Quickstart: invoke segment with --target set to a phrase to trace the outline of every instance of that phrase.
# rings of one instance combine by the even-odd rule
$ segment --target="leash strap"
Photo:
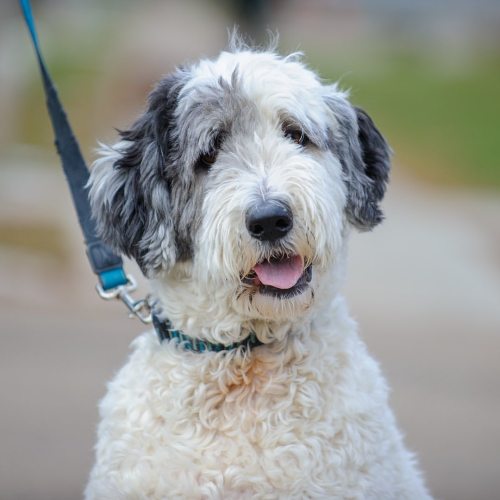
[[[92,269],[99,279],[97,287],[100,296],[105,299],[118,298],[122,300],[131,312],[145,322],[150,322],[150,317],[144,311],[147,306],[146,301],[135,301],[127,294],[135,288],[135,281],[125,274],[122,258],[117,254],[97,236],[95,225],[91,217],[91,211],[86,188],[89,177],[89,173],[65,112],[62,105],[41,53],[33,15],[29,0],[19,0],[22,11],[31,36],[42,77],[46,98],[47,107],[54,132],[56,148],[60,157],[65,175],[71,191],[73,201],[84,237],[87,255]]]

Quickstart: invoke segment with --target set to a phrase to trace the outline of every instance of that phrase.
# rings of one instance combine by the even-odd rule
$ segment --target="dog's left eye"
[[[294,128],[286,128],[284,131],[284,135],[291,140],[297,144],[301,146],[306,146],[310,141],[308,137],[302,130]]]
[[[197,167],[208,170],[215,162],[217,158],[217,151],[213,150],[211,152],[203,154],[200,156],[197,163]]]

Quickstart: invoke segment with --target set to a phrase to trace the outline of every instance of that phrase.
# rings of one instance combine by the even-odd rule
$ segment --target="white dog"
[[[388,391],[378,366],[368,354],[339,290],[344,276],[348,236],[352,227],[368,231],[383,219],[379,205],[385,190],[391,158],[388,146],[366,113],[352,106],[336,85],[326,85],[294,55],[286,57],[235,46],[217,58],[181,68],[161,81],[150,96],[146,112],[115,146],[104,149],[92,172],[90,198],[101,235],[118,250],[134,258],[152,282],[158,304],[155,329],[134,340],[132,357],[111,383],[101,405],[96,460],[86,491],[86,499],[239,499],[243,498],[430,499],[411,454],[406,450],[388,404]]]

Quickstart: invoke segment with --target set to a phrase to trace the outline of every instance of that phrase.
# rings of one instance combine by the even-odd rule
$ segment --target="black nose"
[[[283,202],[274,200],[264,201],[248,210],[246,217],[246,226],[251,236],[261,241],[267,241],[271,242],[284,237],[291,229],[293,225],[293,219],[291,211],[287,204]]]

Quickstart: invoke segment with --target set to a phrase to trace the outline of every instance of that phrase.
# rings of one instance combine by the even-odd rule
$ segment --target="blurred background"
[[[307,63],[327,80],[337,80],[351,91],[352,101],[370,113],[395,150],[392,182],[384,204],[387,220],[372,233],[353,236],[347,293],[352,312],[372,353],[379,359],[392,387],[392,404],[410,447],[417,453],[434,496],[454,500],[498,500],[500,488],[500,167],[500,5],[497,0],[273,0],[171,0],[167,1],[97,0],[33,0],[42,47],[86,158],[91,163],[97,141],[114,141],[117,128],[125,128],[143,109],[145,97],[155,81],[181,63],[214,56],[227,44],[227,29],[236,24],[260,43],[266,38],[266,27],[280,32],[280,52],[305,51]],[[53,142],[38,70],[16,1],[0,1],[0,499],[49,500],[80,498],[92,462],[98,401],[105,391],[105,384],[125,360],[130,342],[144,327],[128,318],[119,304],[104,304],[95,294],[78,227]]]

